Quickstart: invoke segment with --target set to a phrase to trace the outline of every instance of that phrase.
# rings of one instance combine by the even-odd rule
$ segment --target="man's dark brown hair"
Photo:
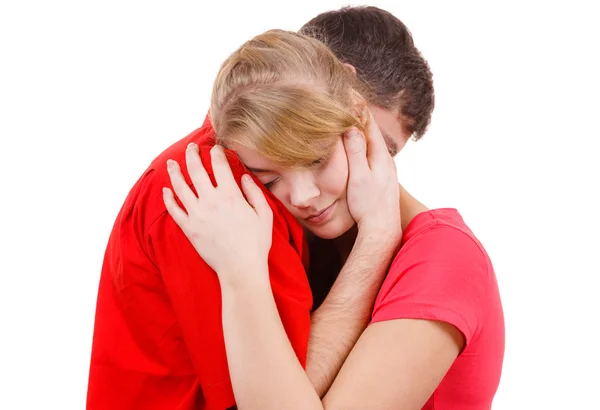
[[[371,103],[389,110],[398,109],[403,122],[415,140],[421,139],[429,124],[434,107],[434,91],[431,71],[426,61],[415,46],[410,31],[401,21],[385,10],[370,6],[348,7],[323,13],[314,18],[303,26],[300,32],[318,39],[328,45],[340,60],[355,67],[358,77],[367,87],[365,98]]]

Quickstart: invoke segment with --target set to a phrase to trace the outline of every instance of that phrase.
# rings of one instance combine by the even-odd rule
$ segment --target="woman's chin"
[[[314,227],[316,226],[305,225],[305,228],[309,230],[313,234],[319,238],[328,240],[333,239],[339,238],[347,232],[354,226],[354,221],[349,219],[348,223],[343,223],[347,221],[340,221],[332,220],[327,224],[322,226]]]

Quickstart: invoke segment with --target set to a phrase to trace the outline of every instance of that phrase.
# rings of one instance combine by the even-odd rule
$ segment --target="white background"
[[[0,272],[0,409],[84,409],[97,288],[105,245],[115,217],[130,188],[156,154],[200,125],[206,113],[211,85],[220,63],[244,41],[269,28],[297,29],[316,14],[345,4],[335,0],[234,2],[225,0],[212,2],[54,1],[5,1],[0,7],[0,174],[1,181]],[[600,409],[597,392],[600,381],[598,277],[599,273],[599,147],[598,105],[600,67],[598,60],[600,33],[592,2],[412,2],[373,0],[373,4],[391,11],[408,25],[433,70],[437,97],[433,123],[423,141],[408,146],[398,157],[399,177],[407,188],[430,207],[449,206],[458,208],[489,251],[495,266],[505,308],[507,339],[504,373],[493,409]]]

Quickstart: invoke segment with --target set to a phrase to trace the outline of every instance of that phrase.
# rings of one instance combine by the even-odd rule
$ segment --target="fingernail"
[[[171,159],[168,159],[167,162],[167,167],[169,171],[173,169],[175,163],[176,162]]]
[[[190,149],[196,149],[196,151],[198,147],[195,143],[191,142],[193,143],[189,143],[187,148]]]
[[[165,187],[163,187],[162,190],[163,195],[165,195],[165,197],[168,193],[168,189]]]
[[[345,133],[346,137],[350,139],[351,138],[357,137],[359,134],[357,129],[355,128],[351,128],[350,130]]]
[[[248,174],[244,174],[242,178],[243,178],[244,181],[249,182],[253,182],[252,178]]]

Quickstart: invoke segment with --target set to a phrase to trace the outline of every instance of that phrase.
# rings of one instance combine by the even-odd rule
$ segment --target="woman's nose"
[[[296,179],[292,182],[290,197],[290,201],[293,206],[299,208],[306,208],[310,207],[312,201],[320,195],[320,191],[310,176],[307,175]]]

